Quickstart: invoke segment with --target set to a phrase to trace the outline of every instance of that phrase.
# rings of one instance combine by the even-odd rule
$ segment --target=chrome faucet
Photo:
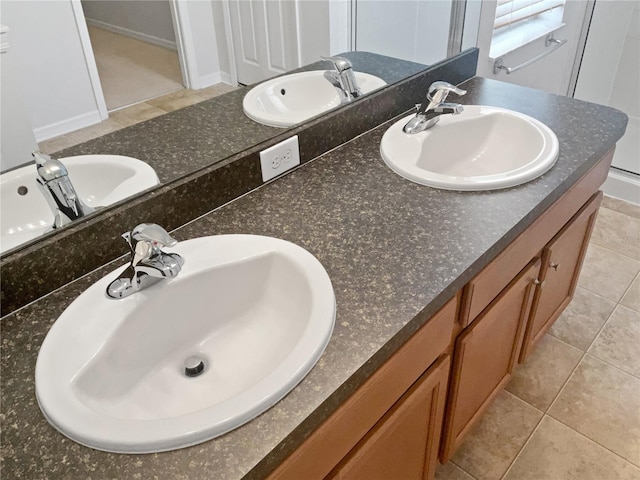
[[[86,205],[78,196],[69,177],[67,169],[60,161],[40,152],[37,151],[32,153],[36,164],[37,172],[37,183],[40,190],[47,201],[53,213],[54,217],[53,228],[58,228],[71,222],[71,221],[92,213],[94,209]]]
[[[415,116],[404,126],[403,131],[408,134],[416,134],[432,127],[438,122],[441,115],[448,114],[459,114],[464,110],[462,105],[454,103],[444,103],[449,93],[452,92],[458,95],[463,95],[467,92],[447,82],[439,81],[431,84],[429,88],[427,98],[428,102],[416,105],[417,112]]]
[[[323,76],[335,87],[341,90],[343,93],[345,101],[350,101],[362,95],[362,91],[357,84],[354,71],[351,63],[348,59],[338,56],[331,57],[320,57],[324,60],[331,61],[336,71],[326,71]]]
[[[117,279],[110,283],[106,290],[107,296],[116,299],[123,298],[154,284],[163,279],[176,277],[184,264],[184,259],[176,253],[167,253],[161,250],[161,247],[171,247],[177,244],[177,240],[173,239],[163,228],[156,224],[147,224],[143,223],[138,225],[130,232],[125,232],[122,236],[127,242],[131,250],[131,263],[124,270]]]

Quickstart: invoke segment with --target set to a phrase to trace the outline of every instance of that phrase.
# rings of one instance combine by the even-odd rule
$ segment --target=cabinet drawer
[[[381,367],[319,427],[305,440],[303,444],[268,477],[271,480],[293,480],[323,478],[349,453],[398,400],[451,344],[459,296],[455,296],[422,327]]]

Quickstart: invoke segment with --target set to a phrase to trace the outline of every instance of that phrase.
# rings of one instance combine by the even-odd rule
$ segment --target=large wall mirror
[[[54,153],[54,159],[83,155],[109,154],[136,158],[153,167],[162,186],[284,133],[286,128],[261,124],[247,117],[243,110],[243,99],[254,84],[290,72],[334,70],[333,64],[319,58],[343,53],[353,63],[353,70],[376,76],[389,85],[408,77],[475,44],[475,30],[470,12],[479,3],[454,0],[254,0],[212,0],[211,4],[198,0],[137,1],[82,0],[94,7],[104,4],[139,4],[142,8],[165,2],[175,17],[186,4],[202,8],[204,3],[215,18],[216,32],[209,32],[218,39],[218,64],[229,71],[227,82],[240,85],[237,89],[205,101],[128,127]],[[8,22],[23,5],[36,2],[19,2],[8,0],[4,20]],[[1,250],[3,256],[37,242],[40,237]],[[102,186],[112,171],[99,170],[97,184]],[[80,0],[55,0],[44,5],[72,3],[77,9]],[[10,235],[12,226],[3,221],[2,236]],[[25,184],[26,190],[41,195],[35,184]],[[120,200],[112,206],[98,209],[89,215],[96,215],[125,201]],[[60,229],[52,230],[46,225],[44,236],[56,235]],[[336,103],[336,108],[359,99],[353,98]],[[4,211],[8,206],[3,192],[3,220],[8,217]],[[132,195],[148,195],[156,186]],[[28,222],[23,222],[18,228],[28,228]],[[19,213],[20,205],[10,208]],[[73,172],[69,168],[69,176],[73,182]]]

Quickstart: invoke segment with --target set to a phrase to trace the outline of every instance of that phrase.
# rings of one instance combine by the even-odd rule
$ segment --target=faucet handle
[[[177,240],[171,237],[164,228],[156,224],[149,224],[143,223],[136,226],[131,232],[131,240],[138,242],[143,241],[152,242],[162,247],[171,247],[177,244]]]
[[[348,69],[352,69],[352,63],[347,59],[343,57],[339,56],[328,57],[326,56],[321,56],[321,59],[332,62],[334,66],[338,73],[340,73]]]
[[[134,265],[140,261],[160,252],[160,247],[171,247],[177,244],[177,241],[168,234],[164,228],[156,224],[147,224],[143,223],[134,227],[132,231],[123,233],[122,236],[129,245],[132,255]]]
[[[436,81],[430,85],[427,96],[428,100],[434,103],[439,103],[444,102],[449,93],[452,92],[458,95],[463,95],[467,93],[466,90],[461,89],[447,82],[443,81]]]

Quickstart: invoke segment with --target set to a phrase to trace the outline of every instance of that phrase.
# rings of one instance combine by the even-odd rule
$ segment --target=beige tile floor
[[[501,393],[449,463],[439,467],[436,480],[640,480],[640,207],[605,196],[597,221],[574,299],[525,364],[520,366],[505,391]]]
[[[100,123],[38,143],[40,150],[45,153],[52,154],[58,151],[123,128],[209,99],[228,92],[237,88],[229,85],[220,83],[204,89],[198,90],[183,89],[175,92],[132,105],[111,113],[108,119]]]
[[[142,101],[179,90],[184,88],[177,51],[155,45],[97,27],[89,24],[88,29],[107,109],[111,111]]]

